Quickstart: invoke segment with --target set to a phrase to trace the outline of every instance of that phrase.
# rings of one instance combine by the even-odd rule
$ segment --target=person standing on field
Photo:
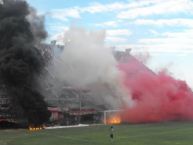
[[[112,125],[110,128],[110,138],[112,142],[114,138],[114,127]]]

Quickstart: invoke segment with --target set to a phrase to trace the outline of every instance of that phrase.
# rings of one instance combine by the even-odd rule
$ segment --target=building
[[[5,86],[1,86],[0,95],[0,122],[3,121],[7,121],[11,119],[10,108],[10,100],[8,96],[5,91]]]
[[[62,90],[61,94],[59,96],[55,97],[46,98],[46,100],[50,106],[49,109],[52,115],[51,116],[50,120],[55,122],[64,124],[65,125],[76,124],[90,122],[95,122],[97,117],[98,113],[94,106],[88,102],[88,101],[90,97],[89,91],[84,89],[79,88],[67,87],[63,87]],[[64,116],[62,117],[61,118],[61,113]]]
[[[61,83],[63,87],[58,89],[62,91],[58,94],[51,92],[52,88],[50,89],[51,86],[45,86],[48,87],[47,94],[43,94],[46,96],[46,100],[49,105],[48,109],[51,113],[50,121],[53,122],[63,124],[65,125],[82,123],[87,122],[98,122],[102,121],[101,114],[104,114],[101,112],[107,109],[106,107],[105,109],[105,104],[102,104],[98,105],[94,104],[89,90],[81,88],[76,88],[70,87],[65,84],[64,85],[62,81],[58,83]],[[13,119],[13,116],[11,116],[10,111],[10,105],[9,107],[10,101],[7,95],[6,95],[5,91],[0,91],[0,121],[3,120],[8,120]],[[130,54],[131,49],[127,49],[126,51],[114,51],[113,53],[118,62],[130,61],[128,62],[136,63],[141,66],[143,66],[139,68],[142,68],[146,71],[150,71],[153,73],[152,71]],[[57,45],[55,41],[53,41],[50,46],[50,47],[54,49],[54,55],[56,55],[64,49],[65,49],[63,45]],[[56,78],[53,78],[50,74],[50,79],[52,79],[52,81],[56,81],[56,84],[60,80],[53,80]],[[136,71],[140,71],[137,68],[136,69]]]
[[[48,107],[48,109],[51,113],[50,120],[52,122],[60,122],[60,119],[61,121],[64,117],[62,110],[58,107],[50,107],[52,106]]]

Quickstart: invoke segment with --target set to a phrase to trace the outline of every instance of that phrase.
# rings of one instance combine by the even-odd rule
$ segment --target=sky
[[[193,90],[193,0],[27,0],[30,4],[32,6],[36,8],[39,14],[45,15],[45,25],[48,32],[48,40],[56,39],[60,40],[63,33],[72,25],[83,27],[89,30],[106,30],[106,37],[105,41],[107,45],[116,47],[117,49],[122,50],[128,48],[132,48],[131,53],[146,63],[146,65],[154,71],[158,72],[163,69],[168,71],[168,73],[178,79],[185,80]]]

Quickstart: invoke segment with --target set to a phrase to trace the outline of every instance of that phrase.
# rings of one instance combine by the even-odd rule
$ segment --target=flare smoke
[[[193,120],[193,93],[186,83],[186,82],[176,79],[164,72],[157,74],[153,72],[132,56],[130,54],[118,62],[115,59],[111,49],[105,47],[104,43],[105,33],[102,31],[94,32],[72,27],[65,33],[64,38],[65,48],[56,64],[55,72],[60,79],[63,80],[72,86],[86,88],[90,89],[92,94],[92,102],[101,104],[101,102],[110,108],[119,108],[123,109],[122,120],[126,122],[133,122],[137,123],[146,122],[155,122],[173,120]]]
[[[140,63],[134,58],[131,55],[129,60],[127,58],[125,62],[121,62],[118,66],[121,71],[125,74],[123,81],[124,86],[131,91],[132,99],[135,103],[132,107],[124,106],[124,110],[122,116],[123,121],[128,122],[138,123],[147,122],[156,122],[176,120],[193,120],[193,93],[185,81],[177,80],[165,72],[161,71],[160,73],[156,74],[150,70],[145,67],[142,63]]]

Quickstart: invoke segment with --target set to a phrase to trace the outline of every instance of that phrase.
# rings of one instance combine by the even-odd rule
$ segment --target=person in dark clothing
[[[114,138],[114,127],[112,125],[110,128],[110,138],[112,142]]]

